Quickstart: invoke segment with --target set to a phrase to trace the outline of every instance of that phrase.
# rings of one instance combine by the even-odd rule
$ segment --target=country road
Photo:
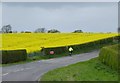
[[[98,56],[99,52],[100,51],[95,51],[87,53],[86,53],[70,56],[58,58],[55,58],[46,60],[42,60],[28,63],[24,64],[10,66],[4,67],[2,69],[2,81],[37,81],[42,75],[50,70],[64,66],[65,66],[76,63],[81,61],[85,61]]]

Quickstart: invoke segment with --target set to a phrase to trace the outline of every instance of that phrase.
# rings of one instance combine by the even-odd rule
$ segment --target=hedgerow
[[[109,66],[113,69],[119,70],[118,69],[119,65],[118,67],[119,59],[119,55],[118,51],[119,49],[118,48],[119,44],[115,45],[104,47],[100,50],[99,56],[99,60],[103,63]]]
[[[0,55],[2,58],[2,62],[0,63],[4,64],[16,62],[21,61],[25,61],[27,58],[27,54],[25,49],[21,49],[23,50],[2,50]]]

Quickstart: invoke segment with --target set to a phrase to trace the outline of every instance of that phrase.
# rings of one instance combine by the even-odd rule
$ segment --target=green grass
[[[81,62],[74,64],[64,67],[52,70],[53,71],[50,71],[43,75],[41,79],[39,80],[42,81],[117,81],[118,79],[118,75],[116,71],[101,63],[98,59],[99,58],[95,58],[88,61],[82,62]]]

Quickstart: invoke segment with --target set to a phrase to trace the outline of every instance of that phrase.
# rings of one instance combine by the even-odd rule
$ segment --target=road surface
[[[28,63],[24,64],[15,65],[11,66],[3,67],[2,70],[2,81],[37,81],[42,75],[50,70],[64,66],[65,66],[76,63],[81,61],[85,61],[98,56],[99,52],[100,51],[95,51],[87,53],[86,53],[70,56],[58,58],[55,58],[46,60],[42,60]]]

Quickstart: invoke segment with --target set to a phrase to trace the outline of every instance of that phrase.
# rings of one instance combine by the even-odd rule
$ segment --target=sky
[[[82,30],[85,32],[117,32],[118,24],[118,3],[116,2],[5,2],[3,3],[2,4],[2,26],[5,25],[9,24],[11,25],[13,30],[16,31],[34,31],[38,28],[46,28],[47,30],[52,29],[56,29],[62,32],[71,32],[75,30]]]
[[[2,4],[0,2],[0,27],[2,27]]]
[[[119,2],[120,0],[1,0],[1,2]]]

